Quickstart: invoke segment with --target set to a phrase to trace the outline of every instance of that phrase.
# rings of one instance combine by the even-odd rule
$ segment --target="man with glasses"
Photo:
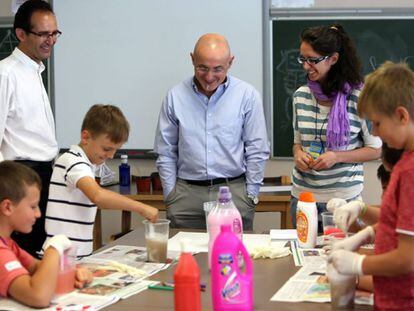
[[[163,184],[165,202],[167,206],[167,216],[171,221],[171,227],[205,228],[205,214],[203,210],[203,202],[216,200],[218,188],[226,185],[230,187],[234,202],[242,215],[244,230],[252,230],[255,207],[258,201],[259,188],[263,179],[265,164],[269,156],[269,147],[261,98],[258,92],[247,83],[227,74],[234,60],[226,39],[218,34],[205,34],[197,42],[191,57],[194,68],[194,75],[169,91],[164,101],[160,112],[154,150],[158,154],[157,165]]]
[[[15,16],[14,25],[14,30],[19,43],[11,55],[0,62],[0,160],[14,160],[33,168],[40,176],[42,180],[42,190],[39,205],[42,215],[36,222],[30,234],[17,234],[13,237],[19,245],[33,256],[37,257],[36,251],[40,250],[46,236],[44,228],[44,218],[52,169],[52,162],[58,152],[58,146],[56,141],[54,120],[48,96],[43,83],[41,74],[45,67],[42,62],[50,57],[54,44],[61,33],[57,28],[57,20],[51,7],[47,2],[40,0],[28,0],[20,6]]]

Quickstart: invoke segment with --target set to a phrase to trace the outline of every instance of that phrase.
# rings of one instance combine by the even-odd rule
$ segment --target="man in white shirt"
[[[11,55],[0,62],[0,160],[11,160],[18,161],[34,169],[40,176],[42,180],[42,191],[39,205],[42,216],[35,224],[31,233],[26,235],[21,234],[13,236],[14,240],[24,249],[32,255],[37,256],[36,251],[40,250],[45,239],[44,218],[52,169],[52,162],[58,152],[58,147],[55,135],[55,125],[49,99],[42,80],[41,73],[45,68],[43,61],[49,58],[57,38],[61,33],[57,28],[56,18],[50,5],[42,0],[29,0],[21,5],[15,16],[14,27],[15,33],[19,43]]]

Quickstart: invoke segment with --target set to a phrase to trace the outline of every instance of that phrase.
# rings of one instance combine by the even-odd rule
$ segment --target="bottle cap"
[[[230,201],[232,197],[230,190],[228,186],[221,186],[219,189],[218,197],[218,201],[222,203]]]
[[[314,196],[312,192],[301,192],[299,197],[299,201],[306,202],[315,202]]]
[[[189,251],[190,239],[186,238],[185,238],[184,238],[180,240],[181,253],[191,253],[190,249]]]
[[[121,157],[121,159],[128,159],[128,155],[126,154],[122,154]]]

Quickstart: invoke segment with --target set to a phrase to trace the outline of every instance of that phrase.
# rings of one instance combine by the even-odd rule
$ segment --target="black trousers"
[[[36,258],[39,258],[37,252],[41,250],[43,244],[46,238],[45,225],[45,221],[46,207],[48,199],[50,181],[53,169],[52,162],[44,162],[20,160],[15,162],[17,162],[25,165],[31,168],[38,173],[41,179],[42,184],[42,188],[40,197],[39,206],[41,212],[41,216],[35,223],[31,232],[27,234],[18,233],[18,232],[13,233],[12,237],[17,243],[20,247],[29,253]]]

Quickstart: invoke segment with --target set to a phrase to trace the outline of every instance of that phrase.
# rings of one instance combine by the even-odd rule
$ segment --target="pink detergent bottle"
[[[230,310],[247,311],[253,310],[253,266],[249,255],[241,240],[232,232],[230,225],[221,225],[221,232],[217,237],[214,243],[211,259],[211,288],[213,304],[213,310],[218,311]],[[243,257],[243,261],[245,266],[243,270],[239,269],[238,258],[240,253]]]
[[[231,198],[232,198],[230,190],[228,186],[223,186],[219,188],[217,204],[211,211],[208,216],[207,221],[208,231],[209,235],[208,252],[208,261],[209,269],[211,266],[210,261],[213,244],[215,239],[220,232],[220,226],[224,224],[230,225],[232,230],[241,241],[242,239],[243,227],[242,223],[242,219],[240,213],[234,204]]]

